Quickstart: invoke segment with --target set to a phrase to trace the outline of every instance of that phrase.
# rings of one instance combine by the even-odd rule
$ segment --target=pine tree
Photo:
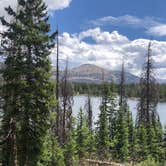
[[[107,159],[109,156],[109,145],[110,147],[109,141],[109,137],[108,122],[107,113],[109,109],[109,104],[108,106],[109,100],[109,92],[108,85],[107,83],[103,83],[102,92],[102,102],[100,106],[100,111],[97,124],[96,135],[96,144],[97,154],[99,158],[103,159]]]
[[[94,157],[96,157],[96,136],[94,131],[93,130],[89,130],[88,128],[89,133],[88,131],[88,146],[87,150],[88,154],[88,158],[90,159]]]
[[[74,127],[75,123],[74,122],[74,118],[72,121],[70,132],[66,143],[64,147],[64,153],[66,166],[71,166],[76,165],[76,164],[78,161],[77,149],[76,136],[76,129]]]
[[[154,138],[153,142],[149,143],[152,144],[149,148],[150,150],[150,154],[156,161],[161,162],[163,159],[164,152],[163,147],[163,129],[161,124],[160,121],[159,116],[158,119],[156,122],[155,127],[152,126],[151,129],[153,133],[151,134],[154,134]],[[153,138],[152,136],[151,138]]]
[[[146,159],[147,159],[148,154],[148,150],[146,149],[148,149],[147,144],[147,134],[146,129],[141,123],[139,127],[139,128],[136,129],[136,136],[135,141],[136,139],[135,146],[136,153],[137,159],[135,160],[140,161],[142,161]]]
[[[55,112],[51,112],[49,118],[48,122],[49,124],[49,128],[46,135],[43,139],[44,141],[44,145],[42,149],[40,157],[38,163],[39,166],[52,165],[63,166],[65,165],[64,158],[64,154],[63,150],[58,141],[56,134],[53,129],[54,129],[55,121],[56,117]]]
[[[119,109],[117,112],[116,130],[115,143],[116,141],[115,146],[116,154],[117,159],[123,162],[127,161],[129,157],[130,148],[129,141],[131,141],[132,133],[132,129],[131,123],[133,122],[129,122],[133,119],[130,117],[130,113],[125,92],[125,75],[124,60],[122,63],[121,76],[121,78],[119,88]],[[130,129],[130,133],[131,135],[129,135],[129,131]]]
[[[47,8],[45,4],[40,0],[18,0],[18,9],[16,13],[10,6],[5,9],[12,19],[12,22],[8,22],[2,17],[0,18],[3,25],[7,27],[7,31],[2,34],[3,39],[2,44],[6,57],[5,60],[5,67],[2,72],[4,81],[5,82],[2,88],[2,92],[4,101],[3,109],[4,111],[2,127],[3,132],[2,134],[5,141],[2,147],[2,151],[3,165],[20,165],[22,166],[27,165],[36,166],[41,150],[43,142],[43,138],[45,135],[48,127],[47,122],[48,119],[51,101],[53,100],[53,85],[50,80],[51,72],[50,74],[51,66],[49,58],[50,50],[54,45],[52,38],[49,34],[50,26],[47,22],[48,21]]]
[[[92,118],[93,116],[92,107],[90,94],[88,92],[87,99],[85,106],[87,117],[87,124],[89,128],[89,130],[92,130]]]
[[[80,165],[82,163],[83,159],[85,159],[88,155],[88,147],[90,139],[89,134],[89,130],[87,126],[86,119],[86,117],[84,113],[83,112],[82,108],[80,108],[80,111],[78,115],[77,122],[76,135],[77,151],[78,156],[80,161]]]
[[[42,152],[38,161],[37,166],[54,166],[52,165],[61,166],[65,166],[65,162],[63,161],[65,161],[64,157],[63,150],[60,146],[58,142],[56,137],[50,137],[50,132],[49,130],[44,138],[44,143],[42,148]]]
[[[158,156],[155,156],[157,151],[157,146],[159,145],[156,144],[155,133],[154,128],[152,127],[150,127],[149,135],[148,142],[149,142],[148,149],[148,154],[149,152],[148,157],[150,156],[152,158],[156,158],[157,160]]]
[[[138,156],[137,158],[138,152],[137,154],[139,146],[138,143],[138,141],[136,133],[137,133],[134,127],[133,133],[133,137],[132,141],[133,141],[131,145],[130,143],[130,162],[134,165],[138,160]]]
[[[115,142],[116,130],[117,114],[118,116],[117,109],[117,105],[118,107],[117,100],[117,96],[116,96],[114,83],[112,82],[110,85],[110,95],[109,93],[110,99],[109,108],[107,112],[108,121],[108,125],[109,139],[110,145],[109,150],[111,153],[111,157],[114,159],[116,157],[115,152],[116,152],[115,147]]]
[[[134,150],[135,152],[134,145],[135,147],[134,142],[135,144],[134,140],[135,142],[134,137],[135,132],[133,119],[132,112],[128,110],[127,113],[127,120],[128,134],[128,138],[129,148],[129,152],[130,160],[133,160]]]
[[[127,118],[125,112],[124,114],[125,109],[124,111],[123,107],[119,107],[121,108],[118,111],[118,116],[116,124],[116,132],[115,141],[116,141],[115,145],[116,155],[117,155],[116,157],[119,161],[124,162],[128,160],[129,154],[129,148],[128,137],[129,137],[128,133]]]

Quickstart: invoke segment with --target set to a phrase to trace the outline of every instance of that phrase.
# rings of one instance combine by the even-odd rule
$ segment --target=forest
[[[89,93],[91,95],[96,96],[100,96],[101,92],[101,88],[102,86],[101,84],[89,83],[79,83],[73,82],[72,84],[74,92],[74,94],[79,95],[77,94],[82,95],[86,95]],[[126,97],[129,98],[138,98],[140,94],[138,93],[140,92],[139,89],[139,84],[125,84]],[[158,84],[159,90],[159,101],[164,102],[166,101],[166,84]],[[118,94],[119,94],[119,86],[118,84],[114,84],[114,92]],[[110,89],[113,83],[108,83],[108,87],[109,85]]]
[[[5,166],[86,166],[90,165],[135,166],[165,166],[166,162],[166,127],[162,126],[159,116],[156,109],[159,99],[164,100],[166,96],[165,92],[166,88],[165,85],[160,85],[160,91],[154,75],[153,60],[151,56],[153,49],[151,40],[147,46],[146,59],[143,67],[139,85],[125,85],[125,60],[122,60],[121,70],[121,80],[119,85],[105,82],[103,72],[103,81],[101,85],[84,85],[72,84],[68,79],[68,62],[66,59],[66,66],[64,72],[63,77],[59,79],[59,28],[52,33],[50,25],[48,22],[49,18],[46,4],[41,0],[18,0],[17,11],[13,10],[10,6],[4,8],[13,21],[9,21],[3,17],[0,17],[1,23],[8,29],[1,34],[1,57],[5,66],[0,70],[3,80],[0,85],[0,165]],[[87,100],[84,108],[78,108],[78,115],[74,118],[72,108],[73,102],[73,97],[78,92],[87,94]],[[94,122],[93,115],[91,95],[101,95],[101,100],[100,111],[97,122]],[[51,80],[51,62],[49,56],[53,47],[57,48],[56,83]],[[137,108],[137,116],[135,121],[133,120],[132,113],[127,103],[127,97],[137,97],[139,101]]]

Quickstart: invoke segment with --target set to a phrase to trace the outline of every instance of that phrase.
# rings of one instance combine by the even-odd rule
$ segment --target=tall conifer
[[[2,147],[3,155],[3,165],[9,165],[22,166],[26,165],[36,166],[40,154],[44,136],[48,127],[47,123],[51,102],[53,98],[53,85],[50,80],[50,76],[51,64],[49,59],[50,49],[54,46],[52,37],[48,34],[50,30],[50,25],[46,22],[48,21],[47,8],[42,0],[18,0],[18,7],[16,13],[10,6],[4,10],[6,10],[8,14],[12,19],[10,23],[3,17],[1,17],[2,24],[8,28],[2,35],[3,38],[2,45],[6,56],[5,61],[5,67],[2,72],[4,81],[5,82],[2,88],[4,102],[3,109],[4,111],[2,128],[5,141]]]
[[[80,164],[82,164],[82,160],[86,158],[88,155],[88,150],[89,140],[90,142],[89,137],[90,139],[89,135],[89,131],[86,121],[87,120],[85,115],[81,107],[80,109],[77,120],[76,136],[77,149],[77,153],[80,161]]]
[[[109,93],[108,84],[104,82],[102,88],[102,101],[100,107],[100,111],[97,124],[97,129],[96,134],[97,138],[96,139],[97,153],[100,159],[105,159],[109,157],[109,135],[108,124],[108,120],[107,113],[109,109]]]

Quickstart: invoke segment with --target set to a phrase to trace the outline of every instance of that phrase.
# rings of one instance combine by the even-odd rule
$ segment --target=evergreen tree
[[[48,122],[49,124],[49,128],[45,137],[44,138],[44,145],[42,149],[42,152],[39,159],[38,164],[39,166],[43,166],[47,165],[50,166],[54,165],[61,166],[65,165],[64,160],[64,156],[62,147],[60,145],[56,136],[56,132],[55,134],[54,129],[55,122],[54,124],[56,117],[55,112],[51,112],[49,118]]]
[[[107,112],[108,120],[109,136],[109,137],[112,141],[115,135],[116,122],[117,116],[117,100],[116,96],[117,98],[115,91],[114,93],[115,89],[114,83],[111,83],[110,88],[110,93],[109,95],[110,99],[109,108]]]
[[[129,156],[130,148],[129,141],[133,141],[131,139],[133,133],[132,126],[132,119],[130,115],[129,106],[128,108],[127,100],[125,92],[125,75],[124,60],[122,63],[121,76],[121,78],[119,88],[119,95],[120,93],[119,100],[119,109],[117,112],[116,130],[115,143],[116,141],[115,145],[116,155],[117,159],[123,162],[128,160]],[[129,133],[129,130],[131,132]]]
[[[50,74],[51,66],[49,58],[50,50],[54,45],[52,38],[49,34],[50,26],[47,22],[48,21],[47,8],[45,4],[40,0],[18,0],[18,9],[16,13],[10,6],[5,9],[13,21],[9,22],[2,17],[0,18],[3,25],[7,27],[7,29],[2,35],[2,46],[6,55],[5,60],[5,67],[2,71],[4,82],[5,82],[2,88],[2,96],[4,101],[3,108],[4,113],[2,123],[2,137],[6,139],[2,146],[2,151],[3,165],[13,166],[12,165],[22,166],[27,165],[36,166],[37,162],[39,158],[43,142],[43,138],[45,135],[48,127],[47,122],[50,108],[51,100],[53,100],[53,85],[50,80]]]
[[[74,122],[72,122],[70,131],[67,142],[66,143],[64,147],[64,153],[66,166],[72,166],[77,164],[78,160],[77,150],[76,135],[76,129],[74,127]]]
[[[42,148],[42,152],[38,161],[37,166],[54,166],[52,165],[61,166],[65,166],[63,150],[59,145],[59,144],[56,137],[52,138],[50,136],[50,132],[47,132],[47,134],[44,138],[44,143]]]
[[[125,112],[124,114],[125,109],[124,111],[123,107],[119,107],[121,108],[118,111],[118,116],[116,124],[116,128],[115,143],[116,157],[119,161],[124,162],[128,160],[129,154],[129,149],[128,136],[129,138],[128,131],[127,121],[126,118],[127,118]]]
[[[149,135],[148,142],[149,142],[148,147],[148,158],[150,156],[152,158],[158,159],[158,156],[155,156],[157,152],[157,146],[159,146],[155,143],[157,143],[155,137],[155,132],[153,127],[151,126],[149,130],[151,131],[149,131]]]
[[[149,147],[151,151],[150,152],[151,155],[156,161],[161,162],[163,159],[164,152],[163,147],[163,129],[161,124],[160,121],[159,116],[158,119],[156,122],[155,127],[152,126],[151,129],[152,127],[151,131],[152,129],[154,133],[154,142],[150,143],[153,145],[150,147]]]
[[[87,124],[89,128],[89,130],[92,130],[92,119],[93,115],[92,111],[92,107],[90,95],[88,92],[87,99],[85,106],[87,117]]]
[[[136,129],[136,136],[135,141],[136,139],[135,146],[136,153],[137,159],[137,161],[142,161],[146,159],[147,159],[148,154],[147,149],[148,149],[147,144],[147,134],[146,130],[144,126],[140,124],[139,128]]]
[[[94,131],[93,130],[89,130],[88,136],[89,134],[88,139],[88,146],[87,150],[88,154],[88,158],[90,159],[94,157],[96,157],[96,136]]]
[[[87,158],[88,154],[88,147],[90,139],[89,134],[89,130],[87,126],[86,119],[86,117],[84,113],[83,112],[82,108],[80,108],[80,111],[78,115],[77,122],[76,135],[77,151],[78,156],[80,161],[80,165],[82,163],[83,159]]]
[[[132,144],[128,144],[130,145],[129,153],[130,151],[130,162],[134,165],[138,160],[138,156],[137,158],[138,152],[137,154],[139,146],[138,143],[138,141],[136,133],[137,133],[135,129],[135,127],[133,131],[133,135],[132,142],[133,140]]]
[[[134,153],[135,149],[134,147],[135,141],[134,139],[135,135],[134,137],[135,132],[133,119],[132,112],[128,110],[127,113],[127,120],[128,134],[128,138],[129,148],[129,152],[130,160],[134,160],[133,159],[134,156],[133,156],[135,152]]]
[[[100,111],[97,124],[96,139],[96,144],[97,154],[99,158],[103,159],[107,159],[109,156],[109,145],[110,147],[109,140],[109,135],[108,124],[107,113],[109,109],[109,92],[107,83],[103,83],[102,92],[102,102],[100,107]]]
[[[108,122],[108,129],[109,135],[110,149],[109,147],[113,160],[116,157],[115,152],[116,152],[115,147],[115,141],[116,131],[117,115],[118,115],[117,108],[118,104],[117,103],[117,96],[116,96],[114,83],[111,83],[110,86],[110,95],[109,93],[110,99],[109,108],[107,112]]]

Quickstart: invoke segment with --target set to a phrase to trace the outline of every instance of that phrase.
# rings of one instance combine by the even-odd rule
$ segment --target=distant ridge
[[[81,65],[73,68],[69,70],[69,80],[72,82],[92,83],[97,83],[97,84],[102,82],[103,74],[104,72],[104,80],[108,82],[112,82],[119,83],[120,81],[120,76],[121,72],[119,71],[113,71],[106,69],[103,68],[92,64],[83,64]],[[130,73],[125,72],[126,79],[126,83],[138,83],[140,78]]]
[[[96,65],[90,64],[83,64],[81,65],[73,68],[68,71],[69,75],[69,80],[72,82],[92,83],[96,83],[97,84],[102,82],[102,75],[104,72],[104,77],[105,81],[110,82],[114,81],[112,82],[118,83],[120,82],[120,78],[121,72],[119,71],[113,71],[100,67]],[[139,83],[140,78],[128,72],[126,72],[125,75],[125,80],[126,84],[133,83]],[[166,79],[160,79],[156,81],[162,84],[166,84]],[[55,79],[56,74],[55,73],[55,68],[53,68],[52,79]],[[1,61],[0,64],[0,69],[2,69],[4,65]],[[0,81],[2,81],[1,79],[2,77],[0,73],[0,75]],[[61,71],[60,74],[62,76],[63,71]]]

